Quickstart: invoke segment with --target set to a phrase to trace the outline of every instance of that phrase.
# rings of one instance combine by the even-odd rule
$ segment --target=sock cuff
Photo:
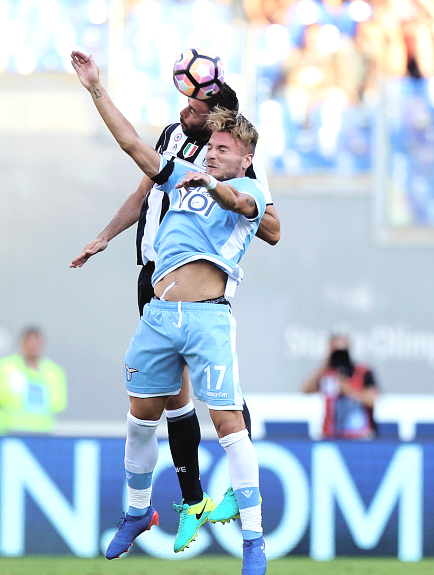
[[[248,437],[248,433],[247,429],[245,429],[235,433],[229,434],[219,439],[219,443],[221,444],[223,448],[225,448],[244,439],[244,438]]]
[[[128,411],[127,416],[127,420],[131,421],[130,422],[140,426],[149,427],[158,427],[158,426],[161,421],[161,416],[157,421],[151,420],[143,420],[139,419],[132,415],[130,411]]]
[[[125,466],[125,470],[127,481],[128,486],[135,489],[145,489],[150,487],[152,482],[152,472],[145,472],[144,469],[131,462],[130,462],[125,459],[124,462]]]
[[[166,416],[168,420],[172,422],[192,416],[195,412],[194,402],[190,399],[190,401],[184,406],[180,408],[172,410],[165,410]]]

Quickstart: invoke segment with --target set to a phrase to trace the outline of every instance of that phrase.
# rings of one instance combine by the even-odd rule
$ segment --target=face
[[[200,140],[206,140],[209,138],[210,132],[205,126],[209,110],[208,106],[204,101],[188,98],[188,105],[180,113],[180,121],[183,131],[188,136]]]
[[[334,336],[330,341],[330,349],[332,352],[338,350],[348,350],[349,346],[349,342],[347,337],[346,336],[342,336],[338,335],[340,336]]]
[[[218,180],[223,181],[237,177],[243,177],[252,160],[252,154],[246,154],[246,151],[240,142],[227,132],[215,132],[211,137],[208,144],[208,150],[206,156],[207,168],[206,172],[212,175]]]
[[[41,357],[43,351],[44,345],[44,340],[41,334],[35,333],[29,333],[22,339],[21,344],[22,353],[25,358],[32,359],[37,359]]]

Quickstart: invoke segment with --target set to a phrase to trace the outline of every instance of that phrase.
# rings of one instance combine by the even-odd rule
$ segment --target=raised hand
[[[73,51],[71,54],[71,63],[76,72],[79,79],[83,86],[89,90],[91,90],[95,85],[99,83],[99,70],[91,55],[87,56],[83,53],[79,51]]]
[[[100,252],[105,250],[108,244],[107,240],[96,239],[91,242],[87,244],[81,253],[75,258],[71,261],[70,268],[82,267],[90,257]]]
[[[210,177],[206,173],[202,173],[195,171],[188,171],[183,177],[174,187],[178,189],[183,187],[187,189],[191,187],[196,188],[194,187],[207,186],[210,182]]]

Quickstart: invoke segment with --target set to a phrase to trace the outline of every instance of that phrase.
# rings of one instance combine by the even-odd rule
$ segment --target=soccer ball
[[[195,99],[204,100],[211,97],[219,91],[224,81],[223,65],[219,56],[211,51],[205,50],[187,49],[179,56],[174,65],[173,72],[173,79],[176,87],[182,94]]]

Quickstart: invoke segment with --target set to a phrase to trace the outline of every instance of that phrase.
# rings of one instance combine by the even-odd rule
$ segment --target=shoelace
[[[120,529],[125,522],[126,520],[126,516],[125,512],[123,512],[122,517],[120,521],[117,525],[118,529]]]
[[[242,546],[241,546],[242,548],[247,547],[249,547],[253,545],[256,541],[257,540],[244,540]],[[265,549],[265,542],[262,537],[261,545],[257,547],[259,547],[259,548],[263,546]]]
[[[187,505],[185,504],[177,504],[173,503],[173,507],[176,512],[178,513],[182,513],[183,509],[184,509],[184,505]]]
[[[173,503],[174,510],[178,513],[180,514],[180,520],[178,529],[178,533],[182,528],[183,524],[185,521],[187,517],[187,513],[183,513],[184,509],[187,510],[189,506],[186,504],[180,504],[180,505]]]

